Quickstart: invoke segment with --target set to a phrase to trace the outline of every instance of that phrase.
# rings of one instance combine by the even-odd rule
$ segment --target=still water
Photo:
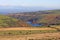
[[[28,21],[27,23],[33,26],[42,26],[42,24],[36,24],[38,23],[33,24],[32,22]]]

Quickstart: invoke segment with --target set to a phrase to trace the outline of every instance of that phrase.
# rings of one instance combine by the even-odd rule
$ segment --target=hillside
[[[30,25],[27,25],[24,21],[13,18],[3,15],[0,15],[0,27],[28,27]]]
[[[49,10],[44,12],[48,12],[48,14],[45,14],[41,15],[44,16],[40,19],[38,19],[38,23],[43,23],[45,25],[60,25],[60,10]]]
[[[45,26],[45,24],[49,25],[53,24],[57,25],[55,24],[60,25],[60,10],[46,10],[44,11],[31,12],[28,12],[16,13],[13,14],[13,13],[7,15],[13,18],[20,19],[21,19],[27,22],[29,21],[30,23],[31,21],[33,25],[33,23],[36,24],[44,24]]]
[[[60,14],[45,14],[43,15],[44,17],[43,18],[38,20],[39,23],[43,23],[50,24],[58,24],[56,25],[60,24]]]

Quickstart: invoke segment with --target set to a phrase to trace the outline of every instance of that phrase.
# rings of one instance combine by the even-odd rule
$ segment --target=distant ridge
[[[50,8],[40,7],[29,7],[17,6],[0,6],[0,13],[4,14],[11,13],[23,12],[33,12],[38,11],[41,10],[39,11],[44,10],[52,10],[54,8]]]

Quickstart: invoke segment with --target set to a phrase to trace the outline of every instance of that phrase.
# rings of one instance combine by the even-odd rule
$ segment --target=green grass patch
[[[0,31],[0,35],[25,35],[36,34],[47,33],[53,33],[58,31],[55,30],[19,30],[21,31],[17,30],[16,31],[14,30],[15,31],[11,30],[9,31]]]

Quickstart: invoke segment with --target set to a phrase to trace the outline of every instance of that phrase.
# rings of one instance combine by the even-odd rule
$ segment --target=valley
[[[60,0],[0,0],[0,40],[60,40]]]
[[[16,13],[12,13],[4,15],[0,15],[0,40],[53,40],[51,39],[56,40],[60,40],[60,10],[50,10],[46,11],[42,11],[32,12],[28,12]]]
[[[30,25],[33,26],[42,26],[55,25],[59,25],[60,23],[60,11],[58,10],[49,10],[47,11],[43,11],[31,12],[25,12],[12,14],[8,14],[9,17],[15,18],[20,20],[20,19],[24,21]]]

